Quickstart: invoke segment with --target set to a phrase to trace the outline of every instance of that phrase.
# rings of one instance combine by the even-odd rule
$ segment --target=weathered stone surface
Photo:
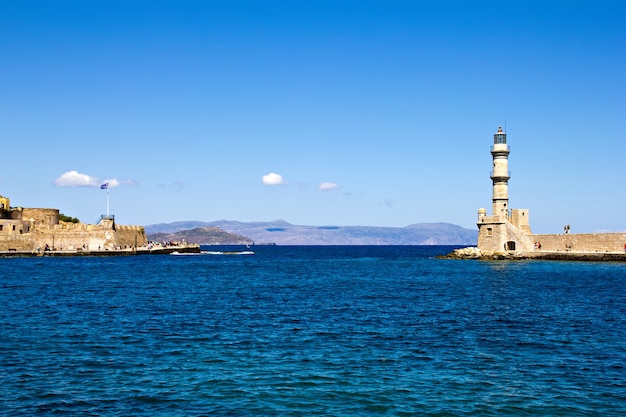
[[[487,209],[479,208],[477,225],[479,229],[478,242],[479,254],[475,251],[470,252],[462,250],[449,255],[450,258],[463,259],[539,259],[586,260],[624,260],[626,248],[626,233],[576,234],[570,234],[570,225],[565,225],[563,234],[532,234],[530,224],[528,209],[510,209],[508,202],[508,160],[509,150],[506,141],[506,134],[500,127],[495,135],[492,150],[494,171],[491,177],[493,183],[492,214],[487,216]]]
[[[569,261],[586,261],[601,262],[605,261],[618,262],[626,262],[626,253],[620,252],[585,252],[563,251],[503,251],[501,252],[481,250],[475,247],[457,249],[450,253],[439,257],[443,259],[476,260],[520,260],[529,259],[546,260]]]
[[[14,253],[19,252],[76,251],[116,251],[147,246],[147,240],[143,226],[129,226],[116,224],[113,218],[102,219],[98,224],[75,223],[59,221],[59,209],[37,208],[19,208],[4,209],[0,216],[0,252]]]
[[[42,251],[0,251],[0,257],[37,257],[41,256],[52,257],[83,256],[121,256],[144,255],[174,254],[178,253],[185,254],[191,253],[194,254],[201,253],[199,245],[193,244],[183,244],[185,245],[165,246],[154,246],[152,247],[144,246],[136,248],[132,248],[109,250],[108,249],[91,251],[78,249],[68,250]]]

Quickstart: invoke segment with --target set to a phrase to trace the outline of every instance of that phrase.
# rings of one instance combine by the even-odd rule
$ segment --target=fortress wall
[[[51,227],[38,227],[31,233],[34,248],[39,248],[42,250],[48,245],[51,249],[62,250],[77,250],[82,248],[93,251],[98,250],[113,249],[117,246],[115,240],[115,234],[113,230],[100,228],[100,230],[89,227],[95,225],[84,225],[86,228],[79,227],[72,225],[68,227],[63,227],[59,224]]]
[[[127,247],[140,247],[147,244],[147,238],[145,234],[144,226],[124,225],[116,225],[117,242],[122,248]]]
[[[59,209],[35,208],[21,208],[21,219],[24,221],[29,221],[33,219],[34,224],[41,225],[54,225],[59,223]]]
[[[10,235],[2,235],[0,238],[0,251],[32,251],[33,249],[32,240],[29,234],[22,235],[16,234],[12,234]]]
[[[126,249],[147,244],[147,240],[143,226],[125,225],[116,225],[113,218],[101,219],[100,224],[92,224],[65,222],[59,220],[60,214],[59,209],[47,208],[27,208],[19,207],[10,209],[10,199],[0,196],[0,211],[0,251],[30,251],[43,250],[47,245],[50,249],[65,250],[79,250],[84,249],[92,251],[103,250]]]
[[[626,243],[626,233],[603,233],[601,234],[540,234],[531,236],[535,241],[541,243],[541,250],[546,251],[564,251],[587,252],[624,252],[624,246]]]
[[[91,224],[64,222],[54,225],[39,225],[32,231],[32,245],[34,249],[38,248],[43,249],[46,245],[57,250],[77,250],[82,249],[94,251],[99,250],[107,250],[131,248],[144,245],[147,241],[143,226],[119,226],[112,223],[98,224]]]
[[[0,241],[0,251],[35,251],[39,248],[42,252],[47,245],[50,249],[63,250],[88,250],[92,251],[122,249],[140,247],[148,243],[144,228],[140,226],[134,226],[116,225],[112,222],[94,225],[81,223],[61,222],[54,224],[49,224],[50,216],[45,223],[39,223],[33,222],[32,230],[27,230],[31,225],[30,221],[8,220],[1,220]],[[27,211],[29,215],[55,216],[49,209],[35,209],[39,212]]]
[[[115,224],[117,225],[115,226],[118,231],[129,231],[134,232],[145,233],[144,228],[143,226],[131,225],[119,225]]]

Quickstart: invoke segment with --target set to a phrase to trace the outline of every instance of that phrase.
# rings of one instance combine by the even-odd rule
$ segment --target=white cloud
[[[136,185],[135,181],[130,179],[124,180],[119,180],[114,178],[110,179],[100,180],[96,177],[93,177],[73,170],[64,173],[54,180],[54,184],[61,187],[91,187],[100,188],[103,184],[108,183],[108,188],[115,188],[121,185]]]
[[[73,170],[64,173],[60,176],[54,180],[55,185],[65,187],[96,187],[101,186],[97,178],[90,176],[86,174],[78,173],[77,171]]]
[[[318,188],[320,191],[324,191],[335,190],[339,188],[340,187],[336,184],[331,182],[326,182],[319,184]]]
[[[285,184],[285,182],[282,176],[282,175],[275,173],[270,173],[262,177],[262,181],[264,185],[280,185]]]

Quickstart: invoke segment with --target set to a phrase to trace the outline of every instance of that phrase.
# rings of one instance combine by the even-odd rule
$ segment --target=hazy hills
[[[282,220],[267,222],[243,222],[222,220],[213,222],[191,221],[183,221],[171,223],[164,223],[144,226],[150,240],[185,240],[189,242],[203,244],[243,244],[247,243],[289,245],[476,245],[478,231],[447,223],[420,223],[402,227],[346,226],[312,226],[294,225]]]
[[[183,241],[205,245],[242,245],[249,244],[253,241],[247,237],[227,232],[217,227],[211,226],[206,227],[200,227],[169,232],[148,233],[148,240],[155,241]]]

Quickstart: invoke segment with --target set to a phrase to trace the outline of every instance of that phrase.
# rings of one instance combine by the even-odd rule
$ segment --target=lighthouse
[[[580,252],[593,252],[596,256],[605,251],[607,256],[610,252],[622,254],[622,248],[626,249],[626,233],[590,234],[533,234],[530,225],[528,209],[510,208],[508,184],[510,173],[508,169],[508,159],[510,152],[507,142],[507,135],[500,126],[493,136],[493,143],[491,147],[492,165],[490,176],[492,183],[492,213],[488,215],[488,210],[483,207],[478,209],[478,218],[477,223],[478,231],[477,248],[484,257],[493,256],[493,259],[518,259],[532,252],[540,253],[568,251],[572,250]],[[568,259],[560,256],[554,257],[546,257],[546,259]],[[475,252],[468,252],[470,257],[474,257]],[[573,256],[572,259],[582,259]]]
[[[494,252],[501,251],[533,250],[533,242],[530,237],[529,213],[528,209],[510,209],[509,202],[508,182],[510,178],[510,173],[508,167],[509,148],[506,134],[500,126],[494,136],[494,141],[491,149],[492,161],[492,168],[490,177],[492,181],[492,216],[487,215],[487,210],[483,208],[478,209],[478,223],[479,232],[477,248]]]
[[[492,207],[492,215],[500,217],[504,219],[509,219],[508,182],[510,178],[510,173],[508,169],[508,158],[510,151],[506,139],[506,134],[500,126],[494,136],[494,142],[491,151],[493,162],[493,168],[491,172],[491,179],[493,184]]]

